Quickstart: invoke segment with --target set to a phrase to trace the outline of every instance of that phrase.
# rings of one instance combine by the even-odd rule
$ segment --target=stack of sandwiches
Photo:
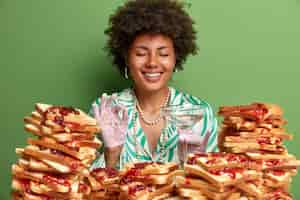
[[[219,148],[224,151],[233,153],[240,154],[248,159],[248,168],[262,173],[262,178],[253,181],[249,181],[238,184],[238,188],[250,197],[257,199],[266,199],[270,200],[275,199],[292,199],[291,195],[288,192],[289,186],[291,181],[291,177],[297,173],[297,169],[300,163],[293,155],[289,154],[286,148],[283,144],[283,140],[291,140],[292,136],[284,130],[284,126],[287,122],[283,117],[283,110],[278,106],[273,104],[257,103],[253,103],[249,105],[233,106],[227,106],[221,107],[218,114],[225,118],[224,119],[219,136]]]
[[[121,174],[120,185],[120,199],[123,200],[156,200],[172,198],[175,187],[174,181],[174,177],[178,175],[182,175],[184,171],[178,170],[178,165],[175,163],[165,163],[167,164],[148,162],[144,162],[142,163],[128,164],[120,173]]]
[[[263,175],[255,170],[249,169],[247,159],[245,156],[236,154],[220,152],[213,153],[198,153],[190,154],[184,166],[185,176],[177,176],[175,180],[177,187],[178,194],[182,197],[193,199],[209,199],[218,200],[229,199],[231,200],[240,199],[240,195],[237,193],[238,189],[236,186],[245,182],[255,181],[261,178]]]
[[[101,200],[158,200],[162,199],[175,200],[181,199],[202,200],[291,200],[292,198],[288,191],[292,178],[297,172],[300,161],[290,154],[283,144],[283,140],[291,140],[292,136],[286,132],[283,126],[287,123],[283,118],[283,112],[279,106],[271,104],[254,103],[250,105],[220,107],[219,113],[224,119],[218,139],[220,152],[200,153],[189,154],[183,170],[178,170],[178,164],[174,163],[143,162],[128,164],[120,171],[110,168],[99,168],[89,171],[90,165],[96,157],[97,149],[101,147],[101,143],[94,135],[100,131],[95,120],[80,110],[75,108],[42,104],[37,104],[31,115],[24,118],[26,131],[32,133],[37,137],[28,139],[26,148],[17,148],[15,152],[21,156],[18,162],[12,166],[12,175],[13,199],[18,200]]]
[[[119,181],[120,183],[120,178],[119,173],[116,169],[110,168],[97,168],[92,170],[90,174],[90,175],[87,176],[88,181],[92,191],[89,197],[90,200],[118,200],[120,192]]]
[[[16,153],[21,156],[17,163],[12,165],[12,172],[13,176],[12,185],[14,191],[13,196],[14,199],[36,200],[69,199],[85,199],[91,192],[90,186],[83,178],[89,175],[89,168],[96,155],[97,149],[101,146],[101,142],[95,137],[95,133],[99,132],[100,128],[96,125],[96,121],[80,110],[74,108],[37,103],[31,115],[24,118],[25,124],[25,130],[33,134],[38,137],[27,139],[28,145],[24,148],[17,148]]]

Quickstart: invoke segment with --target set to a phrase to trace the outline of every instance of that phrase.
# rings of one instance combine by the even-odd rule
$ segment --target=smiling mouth
[[[162,72],[149,73],[143,72],[143,75],[146,77],[152,78],[159,77],[161,76]]]
[[[162,76],[163,72],[150,72],[152,73],[148,72],[144,72],[142,73],[144,78],[147,82],[149,82],[154,83],[160,81]]]

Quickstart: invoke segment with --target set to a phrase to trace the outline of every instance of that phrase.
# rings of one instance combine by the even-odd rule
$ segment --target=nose
[[[158,66],[158,62],[157,57],[153,52],[149,57],[147,65],[147,67],[152,68],[156,68]]]

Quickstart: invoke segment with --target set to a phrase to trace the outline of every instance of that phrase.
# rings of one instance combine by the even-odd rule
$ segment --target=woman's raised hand
[[[126,132],[128,124],[128,116],[127,109],[124,107],[116,103],[116,96],[112,95],[112,96],[103,95],[101,98],[101,103],[100,107],[95,105],[93,107],[94,115],[96,119],[102,130],[102,137],[104,142],[104,146],[108,148],[111,148],[123,145],[125,141],[126,136]]]

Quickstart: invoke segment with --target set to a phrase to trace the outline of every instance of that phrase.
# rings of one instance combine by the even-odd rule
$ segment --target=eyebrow
[[[135,48],[146,50],[148,50],[148,48],[144,46],[136,46]],[[164,46],[162,46],[157,49],[159,50],[166,49],[170,47]]]

